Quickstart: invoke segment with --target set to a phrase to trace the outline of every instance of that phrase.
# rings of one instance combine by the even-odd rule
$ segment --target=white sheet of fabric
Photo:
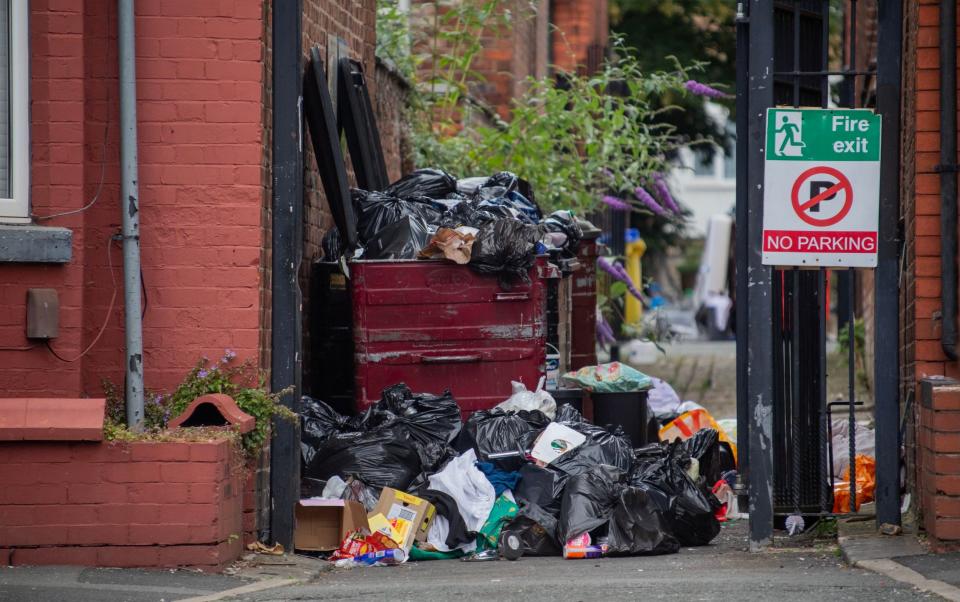
[[[653,387],[648,391],[647,400],[649,410],[657,417],[663,417],[675,415],[681,403],[680,398],[670,384],[665,381],[655,377],[651,377]]]
[[[467,530],[473,532],[479,531],[489,516],[495,502],[495,489],[486,477],[475,465],[477,461],[475,451],[470,449],[452,460],[439,472],[429,477],[429,488],[445,493],[455,500]]]
[[[709,296],[704,303],[705,306],[715,310],[714,315],[716,318],[716,327],[718,331],[722,332],[726,331],[733,303],[731,299],[725,295],[718,295],[714,294]]]
[[[552,420],[555,416],[556,410],[556,403],[553,397],[543,389],[544,379],[542,377],[535,391],[529,391],[523,383],[511,381],[512,389],[512,395],[506,400],[497,405],[496,408],[506,411],[528,411],[539,410]]]
[[[476,550],[476,541],[475,539],[454,548],[450,548],[445,544],[449,531],[449,522],[444,516],[436,515],[428,530],[427,543],[439,552],[447,552],[457,548],[467,554]]]
[[[677,409],[678,413],[682,414],[691,411],[699,409],[705,409],[701,405],[691,400],[687,400],[680,404]]]
[[[834,478],[839,481],[849,465],[849,422],[847,417],[832,419],[832,439],[831,443],[833,454]],[[857,422],[855,431],[856,435],[855,440],[856,454],[875,457],[875,431],[864,424]],[[847,408],[843,408],[844,413]]]

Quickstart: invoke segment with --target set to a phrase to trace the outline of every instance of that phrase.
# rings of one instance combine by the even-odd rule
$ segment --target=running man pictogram
[[[777,126],[775,131],[780,141],[775,150],[776,156],[802,156],[802,150],[807,145],[800,139],[801,133],[801,129],[798,123],[799,119],[791,119],[795,114],[792,113],[782,114],[781,123]]]

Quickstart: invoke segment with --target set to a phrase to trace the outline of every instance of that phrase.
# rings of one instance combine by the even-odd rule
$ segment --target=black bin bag
[[[645,490],[635,487],[623,487],[612,509],[608,525],[608,555],[651,555],[676,553],[680,548],[680,543],[670,529],[670,525],[660,510],[658,505]]]
[[[621,486],[618,482],[624,474],[614,467],[601,465],[581,474],[571,477],[564,488],[558,525],[558,536],[562,543],[607,524]]]
[[[445,207],[426,198],[402,199],[382,193],[351,189],[351,197],[354,211],[357,215],[358,238],[362,245],[367,246],[378,239],[381,231],[395,224],[405,217],[420,217],[426,225],[439,223]]]
[[[669,523],[675,536],[682,546],[693,546],[707,545],[719,534],[721,527],[714,514],[720,503],[711,492],[697,485],[686,472],[689,460],[680,441],[665,446],[663,457],[636,471],[630,479],[630,484],[645,491],[656,504]]]
[[[562,547],[557,537],[557,518],[535,504],[524,502],[520,502],[517,516],[510,520],[503,528],[503,532],[514,534],[519,538],[524,556],[559,556],[562,552]]]
[[[632,444],[629,437],[617,426],[613,432],[584,420],[579,412],[568,404],[564,404],[559,410],[555,421],[586,435],[586,441],[579,447],[565,454],[553,462],[551,465],[570,475],[580,474],[598,465],[608,465],[616,467],[626,475],[630,472],[633,460]]]
[[[443,199],[457,191],[457,182],[455,178],[445,171],[434,168],[425,168],[415,170],[387,187],[383,192],[388,195],[403,199],[411,197],[426,197],[434,199]]]
[[[480,229],[473,247],[469,264],[471,268],[482,274],[498,274],[502,283],[508,283],[512,280],[523,282],[530,282],[528,273],[535,263],[537,243],[543,235],[540,226],[526,224],[514,219],[500,219],[484,224]]]
[[[474,412],[467,420],[454,447],[461,453],[473,447],[480,461],[489,461],[505,471],[515,471],[526,462],[522,457],[491,459],[490,454],[502,452],[520,452],[529,449],[537,433],[551,421],[539,410],[530,411],[508,412],[497,409]]]
[[[396,420],[408,429],[412,438],[424,444],[435,442],[451,443],[457,438],[462,426],[460,408],[449,390],[440,395],[433,395],[426,393],[413,393],[406,384],[401,383],[384,389],[377,405],[379,409],[390,412],[396,416]]]
[[[362,258],[373,260],[389,260],[416,259],[418,254],[429,242],[431,236],[428,226],[420,216],[407,215],[402,217],[397,221],[377,231],[373,239],[368,241]]]
[[[328,438],[317,450],[311,462],[307,464],[306,475],[315,479],[328,479],[334,476],[346,477],[353,476],[371,486],[378,488],[389,487],[404,491],[422,471],[422,463],[417,448],[402,429],[385,428],[365,433],[341,433]]]
[[[520,469],[520,479],[517,485],[513,490],[514,496],[518,502],[525,502],[536,505],[552,515],[559,515],[563,489],[567,479],[567,475],[548,466],[542,467],[530,463],[523,465]]]

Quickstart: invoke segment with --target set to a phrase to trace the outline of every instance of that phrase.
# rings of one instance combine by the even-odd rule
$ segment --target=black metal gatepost
[[[273,89],[272,104],[273,129],[272,144],[272,230],[271,389],[276,392],[293,386],[294,391],[283,396],[282,403],[298,414],[301,371],[302,324],[300,311],[301,299],[298,278],[302,249],[303,171],[302,133],[301,0],[289,0],[272,4],[273,56],[272,83]],[[280,419],[274,421],[270,460],[271,515],[269,540],[278,542],[288,549],[292,549],[295,505],[299,499],[299,426]]]
[[[870,108],[874,98],[856,97],[858,82],[865,91],[876,76],[875,108],[882,114],[881,188],[878,266],[875,275],[875,358],[877,486],[877,523],[899,523],[899,315],[898,294],[899,146],[901,1],[877,0],[877,63],[860,70],[856,54],[858,42],[857,25],[866,15],[857,15],[858,0],[844,0],[842,19],[842,68],[831,70],[831,0],[753,0],[738,3],[737,31],[738,109],[737,184],[737,289],[738,432],[742,476],[749,485],[750,537],[752,549],[762,548],[772,541],[775,517],[796,514],[818,517],[833,514],[830,445],[830,410],[837,402],[828,404],[826,358],[829,275],[824,269],[773,269],[761,263],[766,109],[774,106]],[[849,269],[839,281],[849,302],[843,321],[850,341],[849,372],[845,375],[848,387],[845,416],[850,431],[849,462],[855,467],[856,399],[855,338],[856,273]],[[842,84],[837,105],[831,98],[831,76]],[[855,512],[855,479],[851,479],[850,512]]]
[[[749,16],[749,68],[748,105],[749,115],[747,161],[747,182],[737,182],[738,188],[746,184],[748,242],[747,256],[740,259],[737,265],[746,266],[746,272],[750,327],[747,334],[748,345],[747,358],[738,356],[737,362],[746,361],[749,437],[750,540],[752,549],[765,547],[771,543],[773,532],[773,369],[772,312],[773,306],[771,269],[762,264],[762,223],[765,123],[766,109],[773,105],[774,40],[773,31],[774,6],[772,0],[751,0]]]
[[[879,42],[877,68],[877,107],[882,117],[881,162],[884,167],[881,173],[878,255],[878,265],[875,271],[875,432],[877,469],[876,478],[876,519],[878,527],[885,523],[900,524],[900,491],[899,368],[899,299],[900,201],[899,197],[900,165],[901,56],[902,40],[902,6],[900,0],[880,0],[878,8]]]

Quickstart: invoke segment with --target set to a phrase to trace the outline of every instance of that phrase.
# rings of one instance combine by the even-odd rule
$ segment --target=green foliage
[[[419,23],[405,40],[398,33],[404,23],[390,0],[380,0],[380,14],[388,16],[381,29],[387,33],[381,52],[394,57],[405,44],[409,44],[414,83],[409,112],[416,165],[441,167],[458,176],[510,170],[530,182],[544,210],[571,209],[583,214],[599,208],[602,196],[610,193],[627,199],[639,213],[650,213],[640,201],[630,200],[636,187],[648,186],[651,173],[668,171],[667,157],[685,140],[677,136],[667,117],[677,109],[663,100],[682,100],[690,96],[684,87],[691,71],[702,71],[704,64],[691,60],[686,68],[672,57],[666,70],[643,70],[635,52],[618,38],[613,38],[611,56],[595,75],[565,74],[560,85],[553,77],[527,81],[526,92],[514,100],[506,121],[479,104],[469,93],[483,79],[472,67],[486,40],[507,31],[517,16],[505,8],[514,4],[505,0],[461,0],[453,4],[433,2],[432,24],[422,29]],[[683,218],[656,218],[648,226],[662,230],[669,221],[679,225]]]
[[[455,128],[451,124],[433,128],[434,135],[420,147],[421,154],[429,163],[456,173],[492,173],[503,170],[513,171],[531,183],[544,210],[569,209],[584,213],[597,209],[604,194],[613,194],[631,202],[636,211],[649,213],[639,201],[630,199],[635,188],[648,185],[650,174],[668,171],[667,156],[680,142],[660,117],[667,111],[655,109],[651,98],[668,90],[681,94],[688,74],[678,63],[672,72],[642,73],[630,50],[618,44],[616,58],[607,61],[599,72],[591,76],[568,75],[562,87],[547,79],[529,81],[527,92],[513,103],[509,121]]]
[[[614,0],[611,4],[611,25],[614,32],[624,36],[626,43],[635,48],[638,63],[645,70],[672,70],[672,56],[685,65],[707,60],[702,75],[705,82],[723,89],[732,89],[736,78],[735,61],[736,41],[735,22],[736,1],[731,0]],[[664,119],[675,127],[678,135],[691,140],[703,136],[710,136],[723,146],[727,145],[728,134],[709,117],[704,108],[704,99],[687,95],[682,97],[668,92],[653,101],[658,106],[681,105],[684,110],[665,115]],[[727,103],[732,111],[732,103]]]
[[[865,324],[862,318],[854,318],[854,324],[853,331],[855,351],[862,351],[865,347]],[[838,349],[844,353],[849,353],[850,333],[849,326],[838,329],[837,339]]]
[[[387,61],[405,78],[412,81],[415,75],[416,66],[411,50],[409,31],[409,19],[408,14],[400,10],[396,2],[385,1],[381,0],[378,4],[376,28],[376,55]]]
[[[102,381],[107,401],[107,417],[104,434],[108,439],[131,440],[145,438],[162,438],[169,419],[182,413],[193,400],[203,395],[214,393],[222,393],[231,396],[242,410],[256,419],[256,426],[252,431],[242,436],[241,441],[245,454],[251,458],[255,458],[269,438],[273,417],[296,422],[298,416],[279,402],[280,398],[291,390],[269,393],[263,378],[249,360],[235,364],[235,353],[227,350],[222,358],[212,363],[208,358],[200,359],[181,384],[171,394],[147,393],[145,401],[144,435],[126,430],[123,392],[106,378]],[[200,431],[209,434],[215,430],[208,428]]]

